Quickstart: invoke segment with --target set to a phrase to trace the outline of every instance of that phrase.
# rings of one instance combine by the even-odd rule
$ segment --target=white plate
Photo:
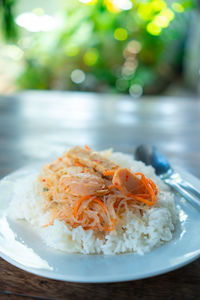
[[[176,203],[179,216],[179,221],[172,241],[144,255],[132,254],[110,255],[111,256],[99,255],[66,254],[47,247],[41,239],[36,234],[28,223],[20,221],[13,222],[6,217],[6,210],[13,195],[13,189],[15,182],[33,174],[38,172],[38,168],[30,166],[19,170],[6,177],[0,181],[0,253],[1,257],[10,263],[22,269],[35,274],[46,277],[61,280],[79,282],[115,282],[145,278],[161,274],[181,267],[189,263],[200,256],[200,237],[199,233],[200,223],[200,212],[194,208],[188,203],[176,196]],[[200,181],[192,175],[184,172],[183,176],[191,182],[198,188],[200,188]]]

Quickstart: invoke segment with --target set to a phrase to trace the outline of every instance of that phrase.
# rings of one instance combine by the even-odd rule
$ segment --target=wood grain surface
[[[163,275],[142,280],[118,283],[98,284],[86,284],[65,282],[47,279],[25,272],[1,260],[0,263],[1,272],[0,295],[9,297],[10,295],[35,297],[41,299],[123,299],[153,299],[199,299],[200,291],[200,261],[198,260],[182,268]]]
[[[118,96],[56,92],[26,92],[7,97],[0,96],[0,178],[24,165],[52,158],[63,151],[68,147],[77,144],[88,144],[97,150],[112,147],[116,150],[132,153],[135,147],[142,143],[154,144],[170,158],[171,163],[182,167],[200,178],[200,103],[198,99],[180,99],[176,98],[154,97],[137,100],[131,99],[125,96]],[[182,268],[166,274],[146,279],[119,283],[99,284],[85,284],[65,282],[43,278],[18,269],[0,258],[0,299],[112,299],[200,299],[200,259]]]

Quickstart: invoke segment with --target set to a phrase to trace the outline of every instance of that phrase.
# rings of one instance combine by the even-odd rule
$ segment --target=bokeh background
[[[172,92],[181,94],[198,93],[199,80],[200,26],[199,8],[198,1],[192,0],[70,0],[36,0],[32,1],[22,0],[0,0],[0,93],[8,93],[19,90],[32,89],[74,90],[119,93],[127,93],[136,98],[144,94],[163,94]]]

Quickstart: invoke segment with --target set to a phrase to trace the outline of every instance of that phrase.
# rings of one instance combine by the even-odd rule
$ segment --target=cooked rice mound
[[[48,246],[70,253],[97,254],[114,254],[132,252],[142,254],[171,240],[174,232],[176,221],[176,212],[173,194],[167,186],[156,176],[153,168],[133,159],[128,155],[107,150],[100,152],[95,152],[88,148],[74,147],[53,162],[44,166],[37,178],[32,175],[27,177],[25,182],[17,181],[15,188],[15,195],[10,203],[9,214],[13,219],[23,219],[32,224]]]

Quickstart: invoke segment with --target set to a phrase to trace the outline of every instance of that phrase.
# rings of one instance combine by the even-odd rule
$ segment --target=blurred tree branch
[[[18,35],[16,23],[15,25],[15,8],[16,0],[0,0],[0,20],[1,24],[2,32],[3,37],[7,40],[14,41],[16,40]]]

